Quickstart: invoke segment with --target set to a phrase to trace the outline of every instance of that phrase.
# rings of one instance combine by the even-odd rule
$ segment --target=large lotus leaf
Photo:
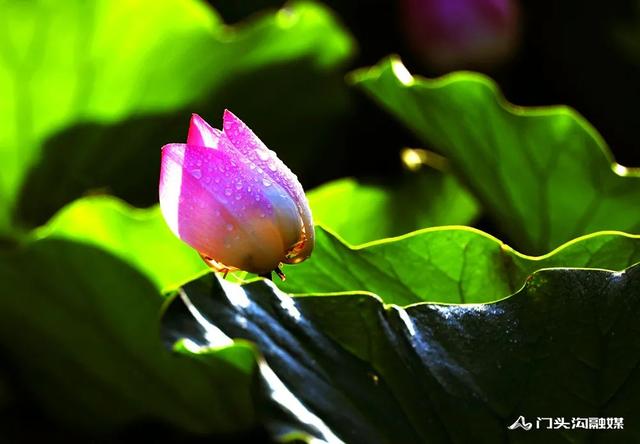
[[[42,239],[29,241],[0,250],[0,280],[3,285],[3,295],[0,299],[0,347],[15,373],[51,415],[74,426],[111,428],[137,421],[159,421],[195,432],[232,433],[254,425],[255,417],[249,389],[255,365],[254,349],[246,344],[228,342],[199,355],[198,359],[167,351],[159,337],[158,318],[165,299],[148,279],[123,261],[92,246],[59,239]]]
[[[351,79],[420,136],[423,141],[449,158],[453,169],[475,194],[504,234],[519,248],[528,253],[539,254],[581,235],[603,230],[619,230],[633,233],[640,231],[640,177],[638,173],[613,162],[610,152],[597,132],[575,111],[567,107],[525,108],[512,105],[503,98],[492,81],[482,75],[463,72],[449,75],[433,80],[412,76],[397,58],[389,58],[373,68],[354,73]]]
[[[619,271],[640,261],[640,237],[617,232],[602,232],[576,239],[543,256],[535,257],[523,255],[493,237],[473,228],[463,227],[440,227],[422,230],[395,238],[380,240],[356,247],[352,247],[319,226],[316,230],[316,247],[311,258],[304,263],[284,268],[288,279],[277,286],[290,293],[321,293],[351,291],[368,291],[379,295],[386,303],[405,304],[420,302],[461,303],[483,303],[503,298],[521,288],[528,276],[535,271],[543,268],[560,267],[597,268]]]
[[[157,174],[157,149],[170,138],[158,143],[157,134],[183,133],[173,119],[153,119],[188,107],[193,109],[225,84],[260,68],[293,62],[323,69],[344,61],[352,49],[352,42],[324,7],[301,1],[281,11],[258,18],[249,25],[233,28],[225,26],[206,3],[194,0],[145,1],[107,0],[87,2],[80,0],[63,1],[41,0],[30,2],[2,0],[0,4],[0,86],[0,115],[7,116],[0,125],[0,156],[3,172],[0,178],[0,232],[8,232],[12,211],[16,210],[22,222],[40,223],[59,206],[76,197],[89,186],[119,186],[129,191],[139,185],[135,178],[144,177],[150,182]]]
[[[315,222],[334,231],[351,244],[357,244],[407,233],[422,228],[445,225],[467,225],[477,217],[479,209],[475,201],[453,176],[434,170],[405,175],[397,182],[385,184],[361,182],[350,178],[333,181],[310,191],[308,196]]]
[[[494,303],[451,305],[419,303],[404,308],[385,304],[371,294],[313,295],[291,297],[267,282],[259,281],[241,287],[206,276],[185,286],[182,295],[174,300],[164,315],[164,334],[168,340],[188,340],[195,355],[227,337],[254,340],[266,359],[261,368],[264,402],[262,418],[277,436],[291,436],[294,430],[325,442],[368,443],[523,442],[623,443],[640,441],[640,348],[637,319],[640,314],[640,265],[621,272],[588,269],[553,269],[536,272],[515,295]],[[523,431],[507,429],[521,415],[535,427],[539,417],[564,418],[569,429]],[[572,418],[624,418],[623,430],[590,431],[576,427]],[[542,420],[538,426],[544,430],[548,423]]]

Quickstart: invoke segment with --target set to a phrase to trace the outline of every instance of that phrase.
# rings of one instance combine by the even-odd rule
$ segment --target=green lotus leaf
[[[637,340],[637,319],[640,314],[640,265],[621,272],[589,269],[550,269],[536,272],[516,294],[502,300],[485,304],[414,304],[404,308],[385,304],[372,294],[308,295],[292,297],[266,281],[257,281],[241,287],[207,276],[187,284],[165,311],[163,332],[167,340],[190,340],[194,356],[226,338],[241,338],[255,342],[264,357],[260,367],[261,385],[255,395],[260,401],[260,418],[276,437],[285,438],[295,431],[313,437],[319,442],[420,443],[477,442],[567,442],[583,443],[636,442],[640,437],[638,414],[640,407],[640,346]],[[588,430],[578,427],[574,418],[623,418],[623,430]],[[546,431],[547,423],[540,417],[563,418],[568,428]],[[521,415],[534,428],[529,431],[508,428]]]
[[[636,233],[640,232],[640,174],[614,162],[606,145],[597,132],[575,110],[562,106],[535,108],[518,107],[507,102],[492,81],[483,75],[466,72],[454,73],[434,80],[412,76],[397,58],[389,58],[373,68],[355,72],[350,79],[375,99],[419,136],[423,142],[448,158],[452,169],[476,196],[495,223],[514,245],[529,254],[540,254],[582,235],[605,230],[612,230]]]

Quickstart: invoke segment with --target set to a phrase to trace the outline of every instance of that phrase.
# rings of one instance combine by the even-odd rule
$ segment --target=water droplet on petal
[[[264,161],[268,160],[270,156],[269,155],[268,151],[260,149],[257,149],[256,152],[260,160]]]
[[[217,176],[214,180],[215,183],[220,183],[220,178],[218,177]]]
[[[254,170],[256,167],[256,165],[252,163],[249,165],[249,166],[251,170]]]
[[[262,182],[265,187],[269,187],[271,184],[271,182],[267,181],[269,180],[263,179]]]
[[[197,179],[200,179],[202,177],[202,173],[201,170],[197,169],[195,169],[192,171],[192,175]]]
[[[235,200],[240,200],[242,196],[240,194],[236,194],[235,196]]]
[[[232,192],[233,191],[229,188],[226,188],[224,192],[225,195],[227,196],[231,196]]]
[[[270,162],[268,165],[269,169],[274,172],[277,170],[276,164],[274,162]]]
[[[236,190],[241,190],[242,188],[242,182],[238,181],[235,186]]]

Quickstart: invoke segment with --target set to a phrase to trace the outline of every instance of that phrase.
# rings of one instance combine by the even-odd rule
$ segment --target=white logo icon
[[[526,421],[524,417],[525,416],[519,416],[517,420],[512,424],[508,427],[508,429],[513,430],[519,428],[521,428],[527,431],[531,429],[532,427],[532,423]]]

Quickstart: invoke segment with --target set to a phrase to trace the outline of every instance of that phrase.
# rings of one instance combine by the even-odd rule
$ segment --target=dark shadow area
[[[0,442],[13,444],[52,443],[85,444],[128,444],[151,443],[176,444],[202,444],[206,443],[235,444],[245,443],[272,444],[272,441],[264,428],[256,428],[243,433],[231,436],[210,435],[204,436],[197,436],[170,427],[165,423],[150,421],[140,421],[118,430],[103,431],[99,430],[89,430],[53,421],[41,410],[40,405],[23,385],[18,371],[0,360]],[[0,355],[6,356],[4,349]]]
[[[509,77],[510,81],[504,85],[508,97],[516,103],[525,105],[568,104],[581,112],[602,135],[611,148],[618,162],[628,166],[640,166],[640,153],[637,140],[638,117],[637,110],[640,97],[640,47],[627,49],[619,33],[624,29],[640,26],[640,12],[635,1],[619,0],[603,4],[598,2],[538,0],[522,2],[526,21],[524,25],[524,45]]]
[[[522,12],[522,32],[521,45],[512,61],[488,74],[498,81],[508,99],[516,104],[532,106],[566,104],[578,110],[604,137],[619,163],[628,166],[640,166],[640,152],[637,141],[637,108],[640,95],[640,44],[634,43],[640,37],[640,8],[634,0],[618,0],[606,3],[571,0],[559,2],[552,0],[519,0]],[[431,77],[442,74],[431,70],[415,56],[407,44],[399,14],[398,1],[386,0],[326,0],[322,2],[333,9],[358,42],[359,52],[351,67],[370,66],[389,54],[398,53],[410,71]],[[209,0],[226,21],[235,22],[247,17],[266,7],[274,8],[283,5],[284,1],[266,0],[251,2],[219,1]]]

